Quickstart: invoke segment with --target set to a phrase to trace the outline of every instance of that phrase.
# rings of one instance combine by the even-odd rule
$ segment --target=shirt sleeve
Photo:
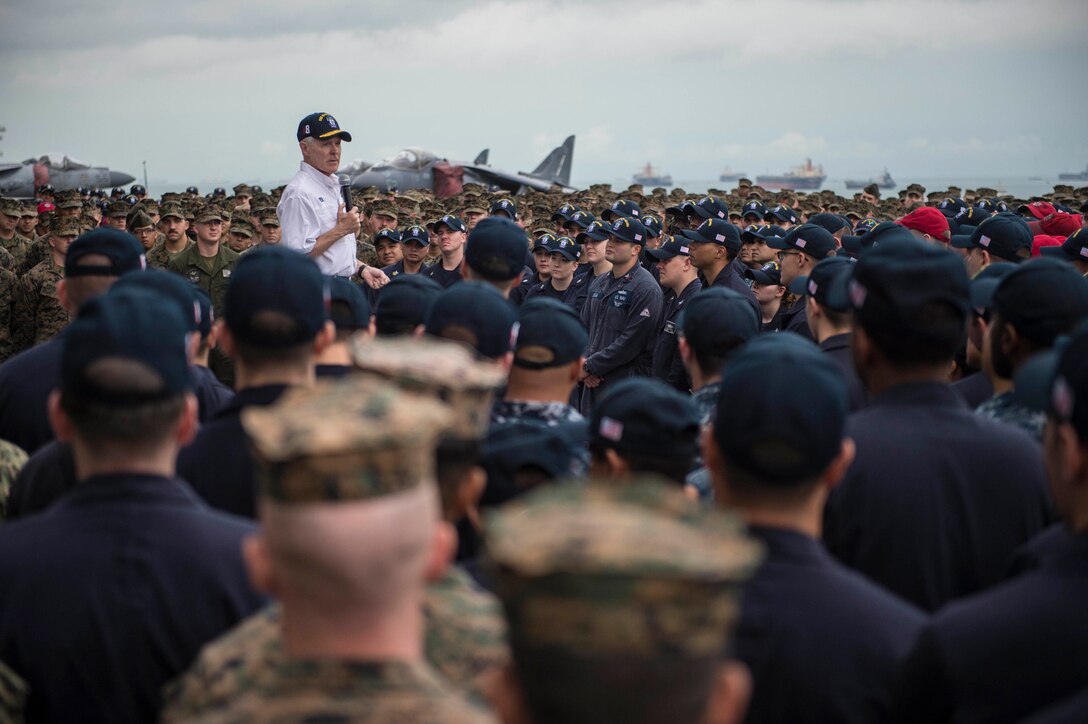
[[[308,254],[315,247],[317,237],[326,231],[319,228],[319,222],[315,209],[297,194],[283,196],[277,208],[277,214],[280,220],[281,228],[281,242],[285,247]]]

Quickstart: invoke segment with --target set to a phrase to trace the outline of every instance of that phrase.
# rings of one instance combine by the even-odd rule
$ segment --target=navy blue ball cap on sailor
[[[661,237],[663,230],[661,220],[656,216],[652,214],[647,214],[643,216],[641,220],[650,238],[657,238]]]
[[[589,227],[596,218],[590,213],[582,210],[577,210],[569,217],[568,223],[574,224],[583,230],[588,229]]]
[[[379,290],[374,308],[377,328],[379,334],[410,330],[424,323],[427,313],[434,301],[443,292],[443,287],[434,280],[420,274],[402,274],[393,277],[390,282]]]
[[[602,220],[594,220],[585,231],[581,232],[575,237],[575,241],[580,244],[584,244],[588,241],[604,241],[610,236],[610,225],[606,222]]]
[[[612,206],[601,213],[601,218],[607,221],[611,221],[616,217],[627,217],[637,219],[642,216],[642,211],[638,204],[633,201],[627,200],[618,200],[612,204]]]
[[[654,455],[665,458],[693,459],[697,452],[700,424],[699,413],[691,397],[655,378],[635,377],[622,380],[612,385],[594,407],[589,424],[590,446],[599,448],[613,449],[621,453],[644,455],[651,451]]]
[[[874,218],[868,217],[859,220],[855,225],[853,229],[854,234],[858,236],[864,235],[876,228],[881,222]]]
[[[540,234],[534,239],[530,248],[531,253],[540,250],[548,251],[551,243],[556,237],[554,233],[548,232]]]
[[[1058,339],[1053,347],[1030,358],[1017,372],[1014,379],[1014,399],[1028,408],[1045,412],[1060,424],[1071,424],[1082,441],[1088,440],[1088,323],[1082,323],[1069,334]]]
[[[297,132],[297,140],[301,141],[307,137],[323,139],[339,136],[344,142],[352,142],[351,134],[343,130],[333,116],[327,113],[313,113],[300,120]]]
[[[578,314],[568,305],[545,297],[536,297],[528,300],[520,307],[518,336],[514,352],[513,365],[529,369],[540,369],[553,368],[574,362],[584,355],[588,341],[588,333]]]
[[[1088,318],[1088,280],[1069,264],[1054,259],[1035,259],[1018,266],[1000,280],[993,295],[992,311],[1016,329],[1017,333],[1036,345],[1051,347],[1058,336],[1069,332],[1082,320]]]
[[[300,345],[313,340],[328,319],[329,291],[328,282],[312,259],[299,252],[277,246],[256,247],[242,256],[235,265],[224,297],[224,321],[236,339],[260,348],[279,348]],[[259,322],[268,313],[279,315],[292,322],[290,331],[271,336]]]
[[[877,244],[861,255],[854,269],[854,275],[849,287],[850,301],[858,320],[863,323],[890,324],[917,332],[920,328],[915,320],[918,312],[928,304],[936,302],[946,303],[966,316],[970,303],[970,297],[967,273],[961,257],[950,251],[912,238],[907,240]]]
[[[375,235],[373,242],[375,245],[381,240],[386,239],[398,243],[402,242],[400,232],[395,229],[390,228],[386,228],[378,231]]]
[[[612,237],[621,241],[636,244],[645,245],[648,235],[647,231],[643,225],[638,219],[631,217],[625,217],[621,216],[612,221],[609,232]]]
[[[586,422],[550,425],[535,419],[513,419],[509,421],[491,425],[481,450],[480,463],[487,475],[487,484],[480,500],[480,507],[492,507],[500,505],[529,491],[519,479],[519,475],[528,469],[542,471],[549,480],[573,475],[580,462],[577,456],[579,450],[584,450],[587,436]]]
[[[686,214],[691,215],[696,215],[703,219],[709,219],[714,218],[723,220],[727,220],[729,216],[729,211],[727,205],[719,199],[713,196],[708,196],[703,197],[686,208]]]
[[[991,309],[994,293],[1003,278],[1018,267],[1010,262],[996,262],[986,266],[976,276],[971,279],[969,284],[971,303],[974,312],[980,316],[986,316]]]
[[[781,239],[769,238],[767,244],[773,248],[783,250],[795,249],[819,260],[826,257],[837,248],[836,239],[824,228],[814,224],[805,224],[790,229]]]
[[[767,213],[767,209],[761,202],[753,200],[746,203],[740,208],[740,214],[744,217],[751,215],[758,217],[761,221]]]
[[[819,226],[825,229],[830,233],[834,234],[848,225],[847,221],[841,215],[830,213],[819,213],[813,215],[808,219],[807,223]],[[865,221],[863,219],[859,224]]]
[[[505,281],[513,279],[520,275],[524,267],[527,237],[523,229],[511,220],[502,216],[491,216],[479,221],[468,236],[465,248],[465,260],[471,270],[488,280],[497,281]]]
[[[661,246],[656,249],[646,249],[646,255],[656,261],[666,261],[677,256],[690,256],[690,249],[687,239],[681,236],[667,236]]]
[[[434,299],[426,320],[426,332],[431,335],[464,343],[472,347],[482,356],[489,359],[499,359],[512,349],[515,334],[516,309],[493,285],[474,282],[463,282],[449,287]]]
[[[545,246],[551,254],[559,254],[569,261],[578,261],[580,254],[580,247],[569,237],[564,236],[560,237],[554,237],[551,242]]]
[[[893,241],[901,241],[914,242],[918,240],[909,230],[897,223],[890,221],[885,221],[877,224],[871,228],[863,235],[864,241],[864,248],[872,247],[876,245]]]
[[[489,215],[494,216],[499,215],[503,215],[512,220],[517,219],[517,208],[515,203],[508,199],[502,199],[492,203],[489,208]]]
[[[122,275],[111,287],[108,294],[131,288],[138,288],[151,291],[172,301],[182,313],[188,324],[189,331],[196,331],[200,328],[201,314],[199,303],[194,292],[202,290],[189,283],[180,275],[160,269],[148,269],[138,273]]]
[[[779,334],[762,336],[745,345],[734,355],[723,371],[716,415],[713,421],[713,437],[726,462],[755,477],[760,483],[785,486],[813,482],[841,451],[847,416],[847,387],[841,371],[831,359],[813,344],[798,335]],[[765,384],[752,384],[753,379],[765,380]]]
[[[62,394],[110,405],[121,406],[151,402],[176,396],[192,388],[192,382],[188,354],[188,336],[192,331],[191,319],[186,318],[175,301],[164,294],[150,289],[133,287],[93,297],[81,307],[77,318],[71,322],[66,331],[61,354],[60,387]],[[115,385],[96,379],[93,374],[96,363],[107,359],[136,362],[157,374],[162,383],[154,389],[132,389],[119,382]]]
[[[344,277],[327,277],[329,286],[330,306],[330,316],[337,330],[355,330],[369,328],[371,311],[369,302],[366,296],[357,284]]]
[[[430,242],[428,231],[423,226],[417,225],[412,225],[405,228],[401,233],[401,239],[402,243],[414,243],[423,246],[428,246]]]
[[[734,348],[758,335],[760,331],[761,321],[749,299],[734,290],[721,287],[712,287],[702,291],[691,299],[676,321],[682,335],[697,349],[718,350]]]
[[[766,241],[772,237],[785,238],[787,231],[776,225],[771,225],[761,226],[751,225],[740,233],[742,243],[754,243],[761,240]]]
[[[146,269],[146,258],[140,242],[131,234],[109,227],[101,227],[86,233],[72,241],[65,255],[64,270],[65,277],[88,276],[120,276],[128,272]],[[106,257],[106,264],[86,264],[81,262],[87,255],[98,255]]]
[[[436,232],[439,226],[445,226],[455,232],[466,232],[467,228],[461,219],[454,215],[447,214],[435,221],[432,228]]]
[[[950,197],[941,201],[937,207],[946,217],[954,218],[964,212],[969,208],[967,204],[963,199],[955,197]]]
[[[552,214],[550,220],[553,221],[560,221],[569,222],[573,220],[574,214],[581,210],[578,207],[572,204],[563,204]]]
[[[776,221],[787,222],[797,224],[799,219],[795,211],[791,208],[780,204],[769,210],[765,213],[763,217],[765,221]]]
[[[741,245],[740,233],[737,227],[727,220],[713,218],[705,220],[695,230],[683,230],[680,234],[691,241],[697,243],[712,243],[724,246],[734,254],[738,253]]]
[[[1069,235],[1061,245],[1055,246],[1045,246],[1040,249],[1040,254],[1044,257],[1056,258],[1066,261],[1080,261],[1088,263],[1088,234],[1083,227]]]
[[[808,276],[799,276],[790,284],[789,289],[793,293],[811,296],[822,306],[834,311],[845,312],[850,310],[849,293],[849,281],[852,277],[855,261],[846,257],[835,256],[822,259],[813,268]]]
[[[998,213],[984,220],[976,227],[966,242],[960,237],[955,237],[951,240],[952,246],[965,249],[978,248],[988,251],[990,255],[1003,260],[1018,263],[1030,258],[1034,240],[1034,234],[1023,217],[1012,213]]]
[[[776,262],[772,261],[765,264],[759,269],[745,269],[745,277],[751,279],[754,283],[762,285],[772,285],[777,286],[781,285],[781,273],[779,265]]]

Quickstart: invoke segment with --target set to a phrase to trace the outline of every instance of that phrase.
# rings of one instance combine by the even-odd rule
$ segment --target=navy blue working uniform
[[[901,664],[926,620],[921,612],[834,561],[818,541],[802,533],[786,529],[752,526],[748,533],[765,545],[766,558],[754,576],[745,584],[740,619],[734,634],[733,655],[749,667],[755,684],[746,719],[750,724],[762,722],[883,722],[889,714],[893,684]]]
[[[954,389],[960,393],[970,408],[974,409],[993,396],[994,392],[992,383],[989,377],[983,372],[976,372],[953,383]]]
[[[187,669],[203,644],[224,632],[265,603],[250,588],[241,555],[241,541],[255,530],[249,522],[210,510],[178,479],[132,474],[89,477],[45,513],[0,526],[0,658],[28,682],[27,721],[88,722],[149,722],[158,719],[161,687]]]
[[[268,385],[240,390],[229,405],[225,408],[208,424],[203,427],[193,442],[180,451],[177,464],[177,475],[186,480],[205,502],[213,508],[252,519],[256,517],[256,492],[253,461],[240,418],[242,410],[248,406],[267,406],[276,402],[286,389],[286,385]]]
[[[807,321],[806,300],[805,296],[801,294],[790,307],[784,310],[780,309],[779,313],[780,319],[780,331],[787,331],[799,334],[808,339],[815,341]]]
[[[708,280],[708,287],[722,287],[736,291],[750,301],[757,314],[757,318],[762,318],[762,313],[751,287],[745,279],[738,271],[735,263],[731,262],[721,270],[714,280]]]
[[[554,299],[572,308],[575,312],[580,314],[588,295],[591,277],[583,274],[575,276],[566,290],[560,291],[555,289],[551,280],[528,285],[528,291],[523,294],[520,301],[526,301],[531,298],[543,296]]]
[[[858,375],[854,363],[850,345],[851,333],[830,336],[818,345],[820,350],[829,355],[843,373],[847,383],[848,397],[848,409],[852,412],[861,408],[864,404],[866,396],[864,388]]]
[[[48,419],[47,402],[49,394],[57,384],[66,328],[54,338],[12,357],[0,366],[0,438],[12,442],[30,454],[54,438],[53,432]]]
[[[994,585],[1006,577],[1014,551],[1043,529],[1052,519],[1041,450],[1037,442],[1020,429],[975,415],[949,385],[933,382],[900,384],[874,397],[848,420],[847,434],[856,441],[857,455],[841,484],[831,491],[825,510],[824,540],[829,551],[845,564],[926,611],[934,611],[947,602]]]
[[[913,722],[1018,722],[1032,714],[1088,688],[1088,558],[1088,532],[1069,536],[1061,551],[1043,561],[1039,569],[1026,573],[995,589],[952,604],[940,612],[923,631],[904,666],[895,702],[899,720]]]
[[[585,366],[588,373],[604,378],[597,388],[583,387],[579,409],[587,415],[592,409],[594,403],[612,383],[631,376],[648,375],[651,369],[653,347],[662,309],[662,294],[660,286],[642,266],[636,263],[627,273],[617,277],[612,273],[603,274],[592,281],[587,299],[582,311],[582,319],[589,332]]]
[[[424,267],[420,273],[427,277],[432,279],[438,283],[444,288],[448,288],[462,281],[461,270],[461,265],[463,261],[454,270],[448,270],[444,269],[441,258],[433,264],[425,267]]]
[[[678,296],[672,289],[664,290],[662,320],[654,348],[652,360],[652,376],[662,380],[672,387],[683,392],[689,392],[691,385],[690,379],[679,354],[677,320],[687,301],[702,290],[702,283],[696,278],[687,285]]]

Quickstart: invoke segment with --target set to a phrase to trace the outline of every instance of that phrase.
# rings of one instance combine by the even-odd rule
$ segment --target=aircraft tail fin
[[[573,155],[575,136],[571,135],[559,146],[552,150],[530,175],[559,183],[565,186],[569,186]]]
[[[473,162],[474,165],[487,165],[489,156],[489,149],[485,147],[476,157]]]

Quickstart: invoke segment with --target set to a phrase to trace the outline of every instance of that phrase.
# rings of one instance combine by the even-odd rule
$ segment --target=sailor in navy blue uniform
[[[678,390],[688,392],[691,388],[691,381],[679,353],[678,342],[679,335],[678,320],[688,301],[702,289],[697,270],[692,263],[687,239],[668,236],[660,248],[646,250],[646,255],[657,264],[659,283],[664,291],[662,321],[653,352],[652,375]]]
[[[590,333],[581,380],[583,384],[579,408],[583,415],[590,414],[595,401],[612,382],[636,375],[648,375],[651,369],[653,347],[658,329],[662,307],[661,287],[639,263],[639,255],[646,239],[646,230],[635,217],[618,216],[612,223],[605,256],[612,264],[611,271],[593,279],[582,313],[582,319]]]
[[[1047,412],[1043,441],[1051,493],[1066,534],[1055,537],[1038,567],[996,588],[948,605],[938,613],[924,630],[905,664],[895,703],[902,722],[1014,722],[1039,713],[1039,721],[1085,721],[1088,709],[1088,627],[1088,447],[1088,331],[1083,326],[1072,337],[1028,363],[1016,376],[1016,395],[1021,403]]]
[[[861,255],[848,290],[856,324],[851,342],[858,371],[869,392],[868,404],[850,417],[847,431],[857,444],[857,456],[841,485],[831,492],[825,511],[824,541],[833,555],[881,585],[927,611],[1000,582],[1007,573],[1014,551],[1043,529],[1052,519],[1040,446],[1024,431],[974,414],[947,382],[952,359],[963,343],[969,306],[968,278],[960,256],[910,238],[879,243]]]
[[[718,503],[737,512],[748,526],[749,534],[764,543],[767,558],[744,589],[740,619],[734,634],[733,655],[749,666],[754,686],[746,722],[877,722],[888,717],[893,683],[902,660],[925,621],[925,614],[834,561],[819,542],[822,502],[853,460],[854,445],[844,434],[847,413],[845,384],[835,364],[812,344],[794,335],[763,335],[739,350],[724,368],[718,392],[720,402],[704,445],[704,456],[712,474]]]

